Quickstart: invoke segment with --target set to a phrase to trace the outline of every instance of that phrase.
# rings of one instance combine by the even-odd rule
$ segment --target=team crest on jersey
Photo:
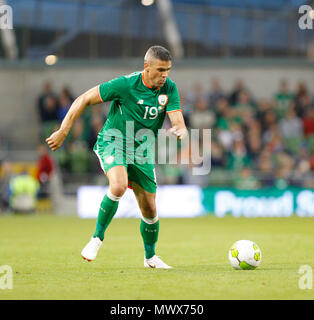
[[[110,156],[105,159],[105,160],[107,164],[111,164],[114,160],[114,156]]]
[[[159,105],[164,106],[168,103],[168,96],[164,94],[158,96],[158,101]]]

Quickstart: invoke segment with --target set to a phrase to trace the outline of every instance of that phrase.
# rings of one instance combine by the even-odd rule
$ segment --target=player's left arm
[[[184,118],[182,114],[181,110],[176,110],[167,113],[171,123],[172,127],[169,131],[173,134],[176,135],[179,140],[186,138],[188,132],[185,124]]]
[[[175,83],[171,81],[170,80],[169,87],[169,93],[167,106],[166,108],[167,114],[170,120],[172,127],[169,131],[173,134],[177,136],[177,139],[181,140],[185,138],[188,134],[185,123],[180,104],[180,99],[179,92]]]

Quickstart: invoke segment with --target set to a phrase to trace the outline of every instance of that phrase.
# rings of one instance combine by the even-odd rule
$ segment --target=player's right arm
[[[99,85],[89,90],[84,93],[77,98],[75,100],[71,106],[64,119],[63,120],[59,129],[50,135],[46,140],[47,143],[53,152],[60,147],[67,136],[71,128],[75,122],[80,116],[86,107],[85,106],[98,104],[103,102],[100,96],[99,91]]]

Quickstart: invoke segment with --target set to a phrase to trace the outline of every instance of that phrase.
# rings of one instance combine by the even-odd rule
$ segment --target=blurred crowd
[[[190,92],[180,92],[181,102],[184,116],[188,129],[211,129],[211,158],[207,159],[200,154],[194,155],[200,159],[200,163],[193,166],[200,166],[206,162],[212,167],[209,175],[195,176],[191,173],[193,165],[156,165],[159,184],[175,184],[196,183],[202,186],[208,186],[212,185],[233,187],[241,189],[256,189],[262,187],[273,187],[284,188],[288,186],[298,186],[314,188],[314,107],[313,100],[306,83],[299,82],[296,88],[291,88],[288,81],[284,79],[278,84],[278,88],[274,88],[275,94],[271,99],[257,99],[253,96],[243,80],[239,79],[230,91],[225,90],[218,79],[212,79],[209,88],[205,88],[202,84],[196,83]],[[80,118],[75,124],[61,149],[54,154],[61,171],[65,174],[83,174],[87,173],[98,174],[102,172],[97,158],[92,151],[98,133],[106,120],[109,109],[109,102],[86,109]],[[42,143],[54,129],[58,128],[73,101],[74,97],[69,88],[63,88],[59,94],[55,93],[50,83],[46,83],[38,101],[38,110],[40,118],[41,138]],[[191,148],[184,150],[178,148],[179,158],[185,155],[191,158]],[[170,123],[166,120],[164,127],[169,129]],[[199,139],[202,145],[202,133]]]
[[[92,149],[96,141],[98,133],[102,127],[106,118],[106,114],[103,114],[103,110],[107,110],[98,105],[91,108],[86,108],[81,117],[76,121],[67,138],[60,149],[54,155],[61,170],[64,175],[70,174],[83,175],[86,173],[96,173],[100,171],[97,158],[93,154]],[[51,83],[47,82],[44,86],[43,91],[38,99],[37,106],[39,115],[40,127],[40,142],[44,143],[46,138],[54,131],[59,128],[61,123],[68,111],[75,98],[68,87],[63,87],[60,93],[56,93],[53,89]]]
[[[288,81],[284,79],[280,82],[272,99],[256,99],[250,92],[243,81],[239,78],[230,92],[225,91],[218,79],[213,79],[208,90],[204,90],[200,83],[196,83],[192,91],[186,94],[183,102],[185,119],[190,128],[212,128],[211,151],[211,174],[206,178],[200,178],[199,182],[204,185],[213,184],[227,185],[243,189],[256,189],[262,187],[273,187],[284,188],[288,186],[300,186],[314,188],[314,108],[313,99],[305,83],[301,82],[293,90],[289,86]]]

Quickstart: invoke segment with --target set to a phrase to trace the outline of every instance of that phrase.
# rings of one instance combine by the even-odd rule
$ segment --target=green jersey
[[[180,102],[178,90],[175,83],[168,78],[164,86],[159,88],[153,88],[144,83],[143,72],[135,72],[131,74],[119,77],[99,85],[99,95],[102,101],[112,101],[107,120],[99,134],[98,138],[100,138],[104,141],[112,141],[112,133],[117,131],[121,133],[121,139],[116,141],[119,146],[124,148],[129,145],[129,151],[133,151],[144,142],[147,140],[147,133],[157,136],[158,130],[162,128],[166,113],[180,110]]]

